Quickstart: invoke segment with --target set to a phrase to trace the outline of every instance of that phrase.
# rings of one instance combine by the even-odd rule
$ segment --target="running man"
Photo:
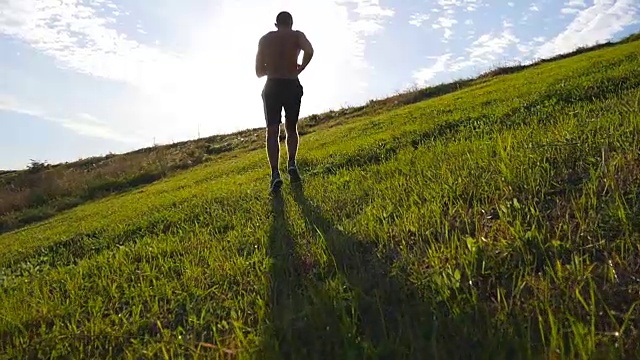
[[[298,78],[299,74],[307,67],[313,56],[314,52],[313,47],[303,32],[292,29],[293,19],[289,12],[284,11],[277,14],[275,26],[278,30],[269,32],[260,38],[256,58],[255,70],[258,78],[268,76],[262,92],[263,107],[266,123],[266,145],[268,157],[272,172],[270,188],[273,192],[280,189],[282,182],[279,171],[279,140],[282,108],[285,112],[285,125],[287,140],[288,162],[288,173],[292,182],[300,182],[301,178],[297,168],[296,159],[298,147],[298,136],[297,125],[303,93],[303,88]],[[301,50],[304,51],[302,63],[298,65],[298,58]]]

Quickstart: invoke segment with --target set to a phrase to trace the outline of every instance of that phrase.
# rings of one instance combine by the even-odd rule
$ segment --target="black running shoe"
[[[283,183],[283,182],[279,174],[272,176],[272,177],[270,185],[270,190],[273,192],[277,192],[281,187]]]
[[[300,175],[296,166],[292,166],[288,168],[288,173],[290,177],[292,183],[298,183],[302,181]]]

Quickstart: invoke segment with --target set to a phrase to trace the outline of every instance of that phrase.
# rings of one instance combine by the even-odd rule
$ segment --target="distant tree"
[[[36,173],[41,171],[50,167],[50,165],[46,160],[42,162],[37,160],[31,159],[30,158],[30,162],[27,167],[28,171],[32,173]]]

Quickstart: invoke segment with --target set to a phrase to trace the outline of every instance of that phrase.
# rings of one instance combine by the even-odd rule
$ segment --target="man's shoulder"
[[[266,40],[274,35],[275,31],[270,31],[266,33],[260,37],[260,41],[262,42],[262,41]]]

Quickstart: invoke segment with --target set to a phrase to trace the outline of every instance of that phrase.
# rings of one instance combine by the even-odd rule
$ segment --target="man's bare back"
[[[290,29],[280,29],[266,34],[259,40],[258,52],[256,60],[256,74],[259,78],[266,75],[269,78],[275,78],[296,79],[300,73],[308,64],[313,53],[313,49],[309,41],[303,32]],[[298,66],[298,59],[300,51],[304,51],[304,55],[302,64]]]

